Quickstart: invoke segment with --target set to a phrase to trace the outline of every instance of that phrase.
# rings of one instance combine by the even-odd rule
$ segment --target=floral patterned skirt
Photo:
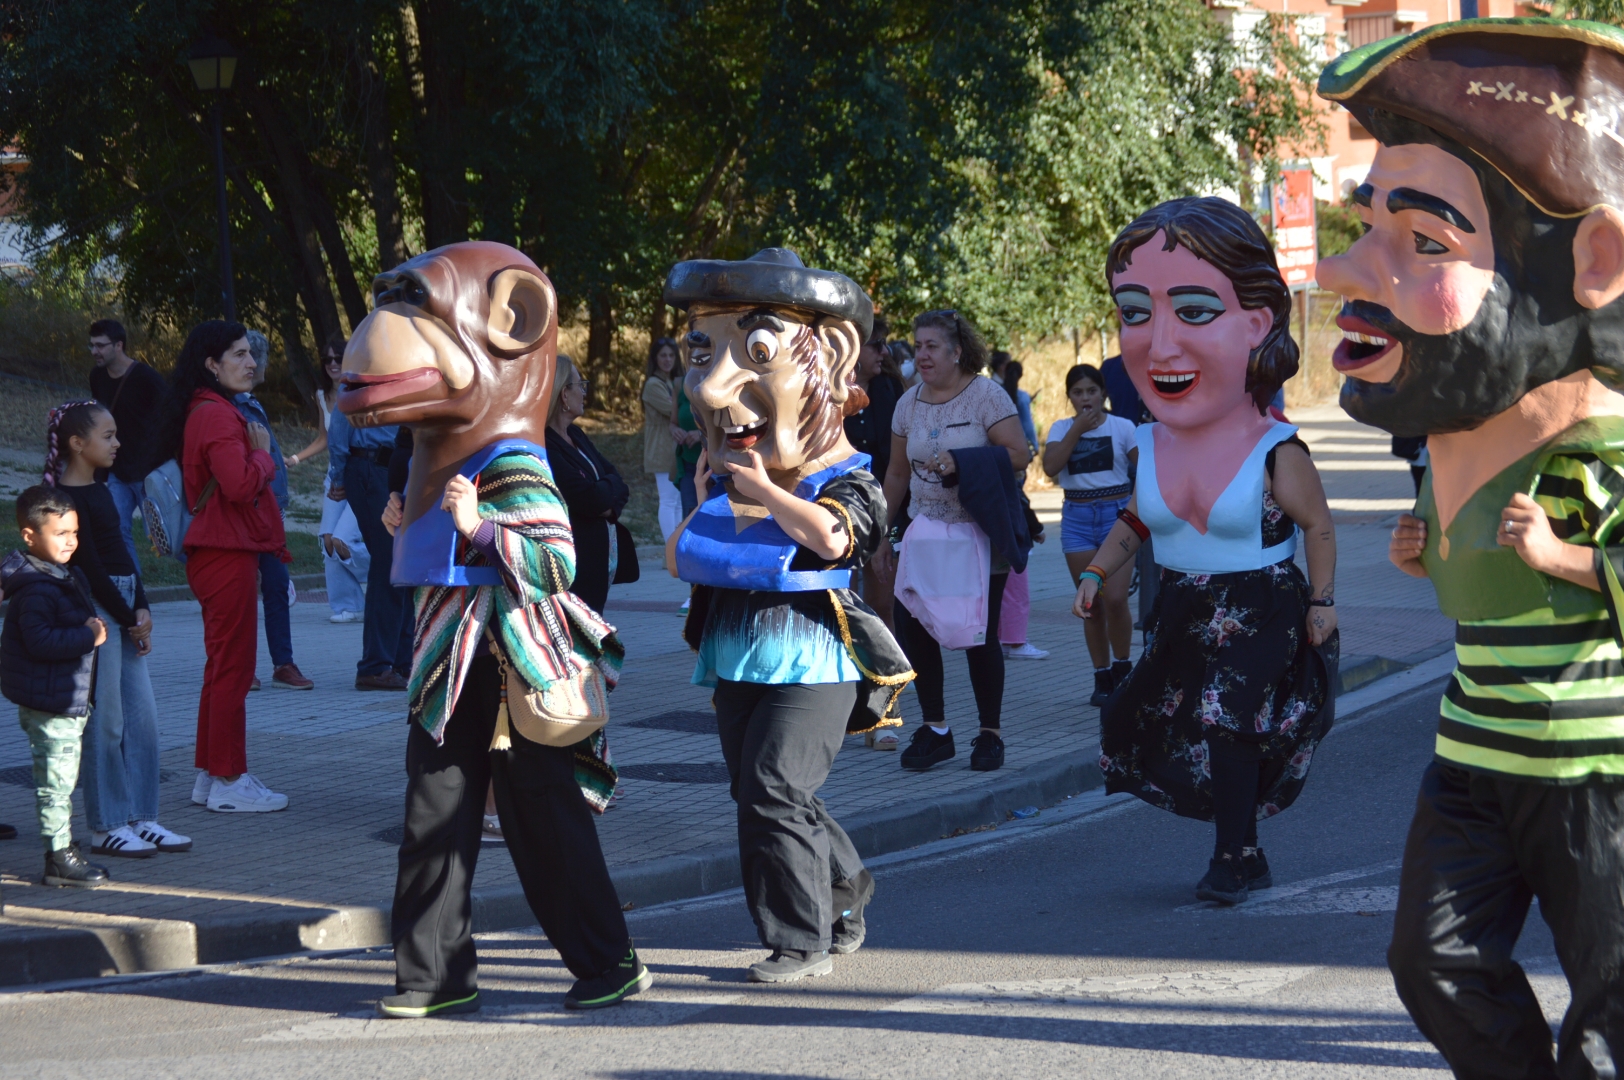
[[[1260,820],[1289,807],[1302,789],[1315,749],[1332,724],[1340,638],[1334,633],[1319,649],[1310,645],[1305,626],[1310,588],[1298,566],[1288,560],[1260,570],[1215,574],[1189,574],[1163,569],[1150,642],[1128,679],[1102,709],[1101,762],[1108,792],[1125,792],[1184,817],[1213,821],[1208,739],[1224,737],[1259,747],[1261,762],[1257,815]]]

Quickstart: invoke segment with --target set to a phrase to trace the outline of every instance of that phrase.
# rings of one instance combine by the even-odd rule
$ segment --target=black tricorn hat
[[[1615,27],[1587,21],[1539,18],[1511,18],[1453,21],[1360,48],[1337,58],[1323,72],[1317,85],[1320,96],[1343,105],[1368,128],[1374,111],[1381,110],[1413,120],[1472,150],[1502,174],[1543,211],[1555,217],[1579,217],[1603,205],[1624,209],[1624,33]]]
[[[873,303],[863,289],[847,276],[833,271],[808,268],[794,251],[784,248],[766,248],[743,261],[693,260],[678,263],[670,270],[663,292],[664,303],[683,310],[698,302],[789,307],[849,320],[857,325],[865,341],[872,329]]]

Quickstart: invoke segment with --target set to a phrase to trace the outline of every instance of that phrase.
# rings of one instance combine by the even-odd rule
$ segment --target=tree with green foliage
[[[179,326],[218,312],[209,96],[195,89],[183,57],[205,32],[225,36],[242,54],[234,87],[223,95],[233,255],[242,316],[279,335],[299,365],[312,347],[364,317],[370,276],[416,252],[473,236],[517,245],[550,273],[565,309],[589,320],[588,360],[609,400],[635,401],[637,371],[611,363],[618,326],[668,327],[659,287],[670,264],[689,257],[742,257],[767,244],[795,245],[812,263],[843,268],[898,314],[950,301],[1006,341],[1091,323],[1109,310],[1099,269],[1110,236],[1138,210],[1170,195],[1244,189],[1282,147],[1313,139],[1308,53],[1279,16],[1240,36],[1197,0],[457,0],[180,0],[108,11],[103,0],[17,0],[0,11],[0,144],[19,146],[30,165],[14,179],[46,273],[81,279],[98,268],[114,275],[124,311]]]

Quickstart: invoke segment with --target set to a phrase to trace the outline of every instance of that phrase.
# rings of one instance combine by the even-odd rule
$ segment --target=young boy
[[[30,742],[40,828],[46,849],[44,885],[97,887],[109,881],[106,869],[87,863],[71,837],[71,796],[78,779],[81,736],[92,708],[96,648],[107,640],[107,628],[96,616],[84,575],[67,565],[78,545],[76,506],[67,495],[50,487],[34,486],[21,493],[16,504],[17,523],[27,551],[11,553],[0,566],[0,587],[10,604],[0,635],[0,694],[19,706],[19,720]]]

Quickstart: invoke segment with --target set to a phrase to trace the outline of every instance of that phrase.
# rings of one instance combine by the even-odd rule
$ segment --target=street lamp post
[[[222,111],[218,94],[230,89],[234,77],[238,56],[231,46],[219,38],[211,36],[198,42],[189,53],[188,63],[199,91],[212,92],[211,117],[213,130],[219,239],[219,263],[224,314],[227,321],[236,322],[236,309],[231,257],[224,156]]]

